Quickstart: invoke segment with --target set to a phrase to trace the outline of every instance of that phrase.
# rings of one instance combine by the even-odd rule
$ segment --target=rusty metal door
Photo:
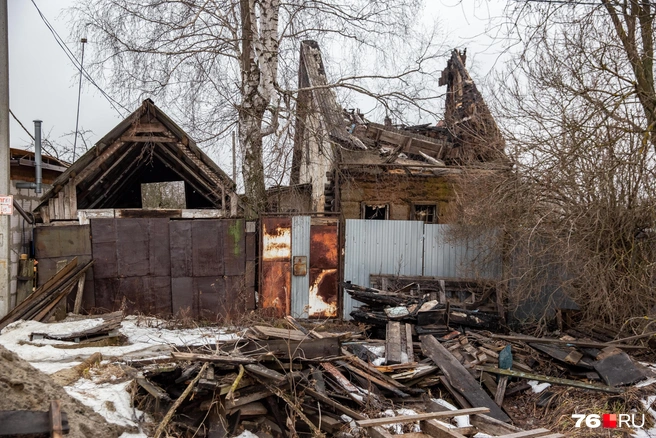
[[[338,316],[338,219],[326,218],[313,218],[309,216],[296,216],[292,217],[262,217],[261,307],[272,311],[277,316],[290,315],[301,318],[329,318]]]

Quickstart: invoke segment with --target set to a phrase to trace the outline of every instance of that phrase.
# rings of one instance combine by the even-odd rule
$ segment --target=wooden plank
[[[124,142],[147,143],[176,143],[178,140],[175,138],[160,136],[149,135],[141,136],[130,135],[126,136],[120,137],[120,141]]]
[[[620,388],[616,388],[609,386],[587,383],[581,381],[551,377],[518,371],[500,369],[495,367],[477,366],[477,370],[508,376],[519,377],[530,380],[534,380],[551,383],[557,385],[561,385],[593,390],[612,393],[620,393],[625,392]]]
[[[61,410],[61,404],[59,400],[52,400],[50,406],[49,416],[50,422],[50,430],[52,438],[63,438],[63,430]]]
[[[280,384],[286,381],[287,379],[284,375],[276,371],[270,369],[264,366],[257,364],[249,364],[245,365],[246,372],[247,371],[253,374],[257,377],[266,379],[266,380],[275,384]]]
[[[335,367],[331,364],[326,362],[321,364],[322,366],[347,393],[351,399],[361,406],[365,406],[366,402],[365,398],[367,394],[354,385]],[[370,397],[374,394],[369,393]]]
[[[406,363],[410,363],[414,362],[414,348],[412,338],[413,325],[406,323],[405,326],[406,345],[407,359]]]
[[[267,338],[285,339],[290,340],[301,341],[309,337],[309,336],[298,330],[282,329],[272,327],[260,326],[255,326],[251,328],[259,334]]]
[[[78,280],[76,296],[74,305],[73,314],[79,314],[81,310],[82,298],[83,298],[84,286],[86,278],[86,273],[83,273]]]
[[[200,354],[177,352],[172,352],[171,354],[174,359],[186,361],[194,361],[234,365],[243,364],[252,364],[258,362],[252,358],[233,356],[224,356]]]
[[[517,432],[509,434],[503,435],[498,438],[524,438],[541,437],[551,434],[550,430],[543,428],[526,431]],[[564,436],[563,434],[559,436]]]
[[[172,400],[166,391],[165,391],[157,385],[151,382],[144,377],[137,377],[135,380],[137,384],[158,400],[162,400],[167,402],[171,402]]]
[[[493,435],[500,435],[513,433],[523,431],[520,428],[503,422],[484,414],[475,414],[469,416],[471,424],[475,426],[480,431],[486,434]],[[427,412],[440,412],[448,410],[447,408],[431,399],[425,404]],[[468,403],[464,400],[465,405],[461,405],[461,407],[470,407]]]
[[[0,436],[34,435],[49,434],[52,432],[50,421],[50,413],[41,411],[0,411]],[[60,411],[62,428],[62,432],[69,432],[68,418],[66,413]]]
[[[473,377],[455,357],[432,336],[421,336],[422,350],[426,356],[430,357],[433,361],[443,372],[452,386],[474,407],[483,406],[488,408],[491,417],[508,423],[511,420],[480,386]]]
[[[543,338],[539,338],[527,336],[515,336],[491,334],[491,338],[508,340],[509,341],[516,341],[529,343],[552,344],[571,346],[575,346],[587,348],[599,348],[601,349],[607,347],[612,346],[626,350],[637,350],[646,349],[649,347],[612,343],[605,343],[588,341],[566,340]]]
[[[403,397],[408,397],[409,395],[392,385],[370,374],[343,361],[337,361],[336,363],[341,366],[345,368],[351,372],[359,375],[365,379],[393,393],[398,396]]]
[[[321,402],[333,407],[338,411],[354,419],[359,420],[363,420],[367,418],[366,416],[347,407],[316,391],[309,387],[305,386],[304,391],[309,395]]]
[[[241,350],[244,352],[253,352],[270,353],[281,359],[321,359],[338,356],[340,355],[341,348],[338,338],[333,338],[311,339],[307,338],[302,341],[275,340],[259,341],[251,341]]]
[[[389,417],[361,420],[357,420],[356,424],[361,427],[365,427],[380,426],[398,423],[407,423],[424,420],[428,420],[442,418],[451,418],[457,416],[459,416],[486,413],[490,412],[490,409],[483,407],[478,408],[474,408],[427,413],[411,415],[406,415],[393,417]]]
[[[387,323],[386,340],[386,364],[395,364],[402,363],[401,336],[401,323],[396,321],[390,321]]]
[[[453,429],[445,426],[434,420],[425,420],[420,422],[421,430],[425,432],[429,435],[434,438],[466,438],[465,436]]]

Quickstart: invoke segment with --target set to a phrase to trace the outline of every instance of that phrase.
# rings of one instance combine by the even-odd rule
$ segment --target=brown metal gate
[[[57,263],[78,256],[79,263],[94,258],[94,268],[87,274],[83,304],[84,311],[114,311],[123,308],[129,313],[141,313],[164,316],[181,312],[191,317],[212,320],[236,315],[245,310],[254,308],[255,261],[256,253],[255,228],[253,223],[246,224],[243,219],[175,220],[166,218],[99,218],[90,220],[90,225],[38,227],[35,231],[36,258],[39,262],[39,282],[43,283],[55,273]]]
[[[291,315],[297,317],[337,317],[339,305],[338,293],[339,273],[338,236],[339,223],[337,218],[302,216],[284,217],[274,216],[261,218],[262,253],[261,262],[261,307],[272,311],[276,316]]]

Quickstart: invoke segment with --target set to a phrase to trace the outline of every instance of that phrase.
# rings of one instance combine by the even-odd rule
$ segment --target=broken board
[[[429,335],[420,337],[423,353],[432,359],[435,364],[440,368],[454,388],[474,407],[485,407],[490,409],[489,416],[504,422],[509,422],[510,418],[508,416],[481,387],[475,379],[453,355],[432,336]]]

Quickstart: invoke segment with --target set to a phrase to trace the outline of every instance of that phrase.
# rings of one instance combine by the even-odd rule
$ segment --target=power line
[[[81,91],[82,83],[82,79],[83,75],[82,72],[84,57],[84,50],[85,44],[87,41],[86,37],[81,39],[82,47],[81,61],[80,65],[81,65],[79,80],[78,95],[77,107],[76,120],[74,141],[73,150],[73,156],[72,161],[75,162],[76,154],[76,146],[78,134],[79,121],[80,105]]]
[[[101,94],[105,97],[118,114],[122,117],[124,117],[122,112],[117,107],[117,105],[128,113],[130,112],[127,108],[107,94],[93,79],[78,60],[73,53],[68,47],[64,41],[53,27],[39,8],[35,1],[36,0],[30,0],[36,9],[44,23],[50,31],[57,43],[75,67],[77,67],[87,80],[99,90]]]
[[[35,140],[35,139],[33,135],[23,124],[15,115],[11,109],[9,109],[9,112],[10,114],[14,119],[21,127],[31,138],[34,142]]]

